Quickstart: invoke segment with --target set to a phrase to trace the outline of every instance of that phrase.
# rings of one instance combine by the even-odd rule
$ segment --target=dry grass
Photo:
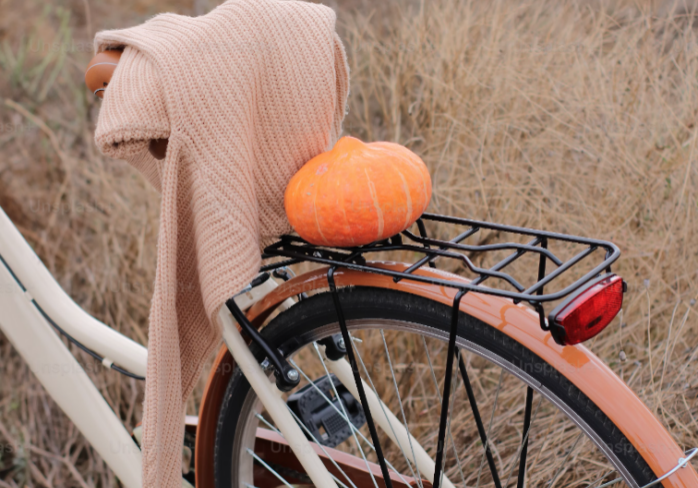
[[[692,17],[666,6],[656,9],[628,2],[457,1],[453,0],[386,2],[377,9],[365,1],[339,1],[342,30],[352,67],[352,89],[345,132],[370,140],[384,139],[401,142],[420,154],[431,168],[434,184],[433,211],[610,239],[624,252],[617,270],[630,284],[622,317],[591,344],[592,349],[621,374],[670,429],[682,446],[698,446],[698,380],[695,376],[698,342],[695,300],[698,293],[698,205],[697,182],[698,51]],[[101,157],[91,141],[98,106],[81,84],[83,68],[91,56],[89,39],[96,29],[135,24],[160,9],[188,13],[206,6],[147,0],[113,1],[65,0],[49,5],[33,0],[0,0],[0,203],[65,288],[88,311],[139,342],[146,342],[146,321],[154,270],[159,196],[126,164]],[[0,336],[0,457],[0,486],[115,486],[114,477],[52,402],[4,338]],[[77,353],[127,426],[139,420],[142,387],[113,373],[104,373],[81,353]],[[194,412],[200,388],[190,404]]]

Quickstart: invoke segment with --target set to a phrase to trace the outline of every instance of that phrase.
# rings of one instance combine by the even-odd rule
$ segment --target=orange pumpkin
[[[388,142],[365,143],[353,137],[343,137],[336,144],[333,149],[317,156],[305,164],[290,181],[285,193],[285,209],[291,225],[300,236],[312,244],[345,247],[363,245],[393,236],[412,225],[426,209],[431,197],[431,178],[424,162],[415,154],[401,145]]]

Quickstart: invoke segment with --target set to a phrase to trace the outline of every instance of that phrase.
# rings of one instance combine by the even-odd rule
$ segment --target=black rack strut
[[[442,401],[438,436],[437,441],[437,448],[435,464],[435,471],[433,483],[433,488],[440,488],[441,484],[444,460],[444,448],[448,418],[451,387],[453,361],[456,350],[456,343],[457,329],[460,312],[460,304],[462,297],[468,292],[464,290],[460,290],[453,299],[451,325],[448,346],[445,377],[443,389]]]
[[[392,481],[390,477],[385,459],[383,455],[377,431],[371,414],[362,380],[360,374],[354,353],[352,340],[348,330],[342,309],[334,278],[335,267],[331,267],[328,271],[327,278],[335,307],[337,316],[345,346],[346,353],[348,357],[353,374],[355,382],[359,395],[360,402],[363,408],[369,430],[380,466],[386,488],[393,488]]]
[[[458,361],[458,367],[465,386],[466,392],[480,438],[483,446],[490,471],[496,488],[501,488],[501,484],[495,462],[492,453],[485,428],[484,427],[476,400],[462,355]]]
[[[239,307],[233,298],[226,301],[226,306],[242,329],[264,352],[267,359],[273,367],[275,372],[276,384],[280,391],[288,392],[300,383],[300,376],[297,370],[289,365],[282,353],[268,344],[257,330],[249,321],[246,315]]]

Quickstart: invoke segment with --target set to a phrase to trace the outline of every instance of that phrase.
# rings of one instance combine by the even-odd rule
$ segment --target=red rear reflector
[[[593,337],[602,331],[618,313],[622,307],[624,286],[621,278],[613,274],[601,276],[593,281],[582,290],[569,298],[555,309],[549,316],[549,324],[555,341],[562,345],[572,345],[581,343]]]

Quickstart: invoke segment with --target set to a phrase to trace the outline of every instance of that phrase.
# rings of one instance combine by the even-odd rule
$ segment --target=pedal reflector
[[[343,417],[344,412],[353,425],[358,429],[365,423],[365,417],[361,405],[338,379],[335,374],[323,377],[293,393],[286,402],[319,444],[334,448],[352,435],[351,428]],[[335,389],[339,397],[335,396]],[[331,388],[333,383],[335,388]]]

